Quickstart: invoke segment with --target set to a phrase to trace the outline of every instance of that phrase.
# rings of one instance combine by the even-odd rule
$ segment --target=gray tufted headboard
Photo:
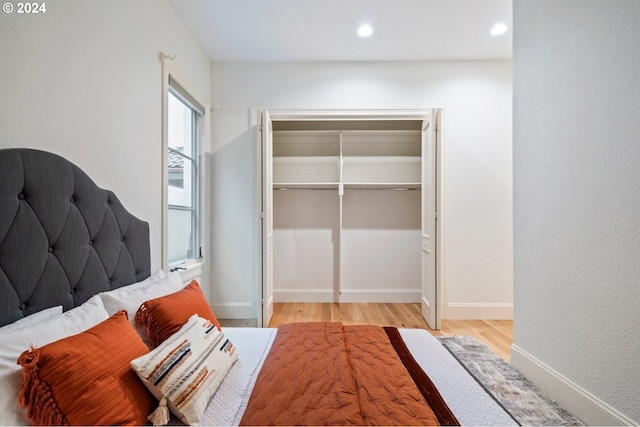
[[[58,155],[31,149],[0,149],[0,326],[7,324],[46,308],[61,305],[67,310],[81,304],[95,294],[142,280],[150,276],[149,225],[129,214],[112,192],[100,188],[79,168]]]

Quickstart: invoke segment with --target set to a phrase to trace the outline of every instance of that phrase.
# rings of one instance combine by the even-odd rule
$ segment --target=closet
[[[434,328],[438,328],[437,303],[436,223],[437,191],[437,131],[438,109],[407,113],[334,113],[329,116],[310,113],[291,113],[263,112],[261,128],[262,227],[263,233],[261,304],[265,306],[264,321],[268,323],[272,302],[422,302],[424,315]]]

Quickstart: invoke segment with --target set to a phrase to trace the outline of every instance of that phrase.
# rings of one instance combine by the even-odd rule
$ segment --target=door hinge
[[[433,212],[435,213],[433,214],[435,219],[437,220],[438,218],[438,213],[437,212]]]

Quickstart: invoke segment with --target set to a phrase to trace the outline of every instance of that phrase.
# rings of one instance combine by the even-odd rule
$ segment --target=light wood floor
[[[509,351],[513,341],[513,322],[509,320],[443,320],[441,331],[431,330],[422,317],[419,304],[363,303],[354,304],[338,303],[275,303],[273,316],[269,326],[276,327],[282,324],[294,322],[323,321],[340,321],[346,324],[373,324],[403,328],[416,328],[425,329],[436,336],[464,335],[475,337],[504,360],[509,361]],[[221,321],[222,326],[253,326],[250,321],[235,320],[231,321]]]

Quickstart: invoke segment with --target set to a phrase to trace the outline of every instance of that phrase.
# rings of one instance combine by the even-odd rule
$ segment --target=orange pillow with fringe
[[[128,320],[126,311],[122,310],[101,323],[85,331],[37,348],[33,347],[23,352],[17,361],[22,367],[23,380],[18,399],[18,405],[26,408],[26,417],[35,424],[44,425],[139,425],[147,423],[147,418],[157,404],[157,400],[151,395],[130,366],[130,361],[148,353],[148,349]]]
[[[221,326],[208,303],[197,281],[193,280],[183,289],[171,294],[144,302],[138,309],[135,318],[136,326],[145,327],[147,337],[152,347],[156,347],[175,333],[195,314],[208,320],[221,332]]]

